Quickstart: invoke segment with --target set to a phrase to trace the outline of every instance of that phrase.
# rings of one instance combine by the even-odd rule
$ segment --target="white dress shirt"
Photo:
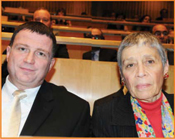
[[[99,56],[100,50],[95,50],[97,51],[92,51],[93,55],[92,60],[97,61],[99,61]]]
[[[2,137],[6,137],[6,131],[9,119],[10,111],[12,105],[13,99],[14,98],[12,94],[14,91],[19,90],[16,86],[14,86],[9,80],[7,75],[6,80],[6,81],[2,88]],[[19,136],[22,130],[28,116],[32,106],[37,94],[40,87],[40,86],[37,87],[33,88],[24,90],[27,95],[28,96],[21,100],[20,99],[21,107],[21,121],[19,130],[18,135]]]

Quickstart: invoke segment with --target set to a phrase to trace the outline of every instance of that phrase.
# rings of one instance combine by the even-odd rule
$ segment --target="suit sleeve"
[[[117,51],[115,50],[114,49],[112,57],[112,61],[118,62],[117,61]]]
[[[86,101],[86,103],[82,110],[80,117],[78,119],[77,125],[74,130],[72,136],[75,137],[89,137],[90,135],[90,119],[91,121],[90,112],[90,108],[88,103]]]

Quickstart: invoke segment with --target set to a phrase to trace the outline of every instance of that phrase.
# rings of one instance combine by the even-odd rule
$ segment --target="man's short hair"
[[[13,34],[9,44],[9,46],[13,47],[12,46],[14,42],[14,40],[17,34],[22,30],[31,30],[29,31],[37,33],[41,35],[45,35],[49,37],[52,41],[52,57],[54,56],[57,49],[56,40],[55,36],[51,30],[51,29],[47,27],[47,26],[42,23],[38,22],[29,22],[25,23],[17,27]]]

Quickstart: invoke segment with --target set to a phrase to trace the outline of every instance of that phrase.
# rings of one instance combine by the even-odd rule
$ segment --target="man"
[[[43,24],[39,22],[29,22],[19,26],[15,31],[7,48],[7,58],[9,75],[4,79],[2,79],[2,136],[5,137],[28,136],[53,136],[80,137],[88,136],[89,132],[90,115],[89,104],[82,99],[67,91],[65,87],[61,86],[57,86],[53,84],[46,82],[44,79],[47,74],[53,66],[56,60],[53,57],[55,50],[57,49],[55,36],[48,27]],[[18,106],[21,106],[21,114],[15,114],[20,117],[19,122],[15,121],[16,125],[13,125],[14,122],[10,122],[15,116],[11,119],[10,118],[13,113],[11,114],[12,105],[15,101],[14,92],[17,90],[24,92],[18,95],[23,95],[20,101]],[[12,124],[13,128],[9,128]],[[15,131],[17,133],[14,135]],[[13,132],[10,131],[13,129]]]
[[[152,29],[152,33],[157,36],[158,39],[163,43],[167,43],[168,37],[169,32],[166,26],[162,24],[159,24],[155,25]]]
[[[169,38],[169,31],[165,25],[161,24],[159,24],[155,25],[152,29],[152,33],[163,43],[171,43],[170,39]],[[174,50],[172,49],[171,51],[167,50],[167,54],[169,62],[170,65],[174,65]]]
[[[117,51],[113,49],[102,48],[98,47],[92,47],[92,51],[87,52],[83,54],[83,59],[87,59],[97,61],[113,61],[113,62],[115,61],[116,63],[117,59]],[[88,38],[97,39],[104,40],[104,37],[101,30],[96,28],[93,28],[91,31],[90,37],[89,35]]]
[[[47,26],[47,27],[52,28],[52,24],[50,12],[49,14],[48,10],[44,9],[45,8],[41,8],[39,9],[34,12],[33,21],[40,22],[41,22]],[[61,58],[69,58],[69,55],[65,44],[59,44],[58,46],[57,44],[58,48],[57,52],[56,52],[54,57]]]
[[[166,20],[168,17],[168,10],[166,9],[161,9],[160,13],[160,17],[157,17],[156,20]]]
[[[49,12],[45,9],[42,8],[37,10],[34,13],[34,15],[33,20],[37,22],[40,22],[44,24],[48,27],[50,28],[52,27],[51,16]],[[65,44],[57,44],[58,49],[57,50],[55,53],[54,57],[57,58],[69,58],[68,50],[67,49]],[[5,60],[2,66],[2,77],[6,77],[8,74],[7,67],[7,63]],[[6,50],[2,53],[5,54],[6,54]]]

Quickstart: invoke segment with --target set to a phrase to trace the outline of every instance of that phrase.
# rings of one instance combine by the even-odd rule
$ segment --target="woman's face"
[[[149,23],[150,21],[150,17],[148,16],[146,16],[143,21],[145,23]]]
[[[133,45],[135,46],[127,47],[125,48],[122,53],[122,68],[123,78],[129,91],[132,96],[142,101],[147,102],[153,102],[159,98],[160,97],[163,81],[164,76],[168,71],[168,66],[169,68],[168,62],[166,63],[164,67],[163,67],[162,63],[161,58],[156,48],[152,48],[152,47],[148,45],[139,46]]]

